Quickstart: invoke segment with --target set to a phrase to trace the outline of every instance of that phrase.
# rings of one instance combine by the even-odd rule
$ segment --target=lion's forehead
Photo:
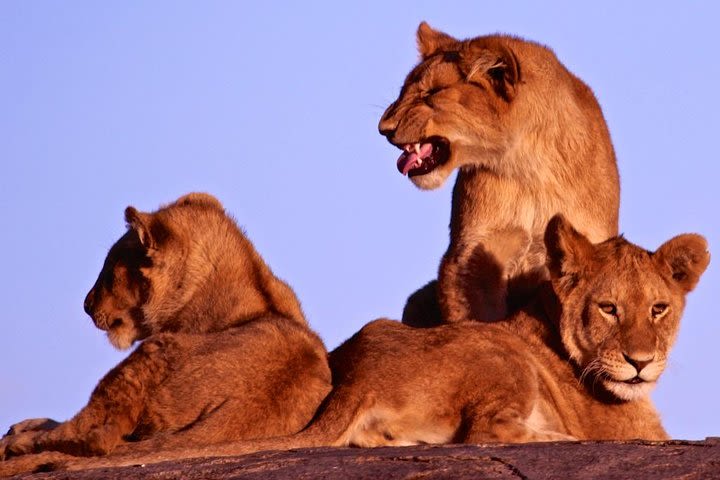
[[[461,70],[459,57],[455,51],[453,56],[448,54],[452,52],[444,52],[446,53],[434,56],[417,65],[409,74],[405,82],[405,89],[415,85],[426,88],[439,85],[448,85],[458,81],[463,78]]]
[[[640,305],[660,301],[670,301],[672,293],[665,279],[649,257],[634,256],[629,258],[625,256],[616,262],[606,264],[596,276],[594,292],[596,296],[606,296],[607,300],[626,303],[632,305]]]

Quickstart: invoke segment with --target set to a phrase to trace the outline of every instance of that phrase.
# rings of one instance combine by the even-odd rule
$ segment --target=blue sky
[[[107,249],[124,230],[123,209],[129,204],[148,211],[189,191],[208,191],[218,196],[238,220],[275,272],[294,286],[311,323],[331,349],[375,317],[399,318],[406,296],[433,277],[447,244],[451,183],[436,192],[420,192],[394,169],[398,151],[377,134],[377,121],[417,59],[414,32],[421,19],[459,38],[507,31],[551,46],[565,65],[593,88],[604,110],[617,153],[622,184],[621,229],[630,240],[652,249],[679,232],[700,232],[708,238],[712,253],[720,243],[717,137],[720,133],[718,6],[711,2],[439,2],[261,2],[19,1],[0,2],[0,216],[2,220],[0,278],[0,429],[27,417],[70,418],[85,402],[98,379],[127,354],[115,351],[82,311],[82,301],[101,267]],[[717,343],[720,329],[713,297],[718,294],[720,268],[715,259],[690,298],[676,348],[654,397],[669,432],[675,437],[696,438],[720,434]]]

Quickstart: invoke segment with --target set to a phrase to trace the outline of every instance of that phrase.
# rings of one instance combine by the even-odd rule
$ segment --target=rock
[[[53,472],[24,475],[17,478],[50,479],[158,479],[261,479],[265,480],[342,479],[347,478],[377,480],[408,479],[586,479],[590,478],[639,480],[672,478],[695,479],[720,479],[720,438],[709,438],[704,441],[634,442],[571,442],[504,445],[461,445],[390,447],[370,449],[346,448],[321,448],[259,453],[236,457],[194,459],[141,466],[93,469],[76,472]]]

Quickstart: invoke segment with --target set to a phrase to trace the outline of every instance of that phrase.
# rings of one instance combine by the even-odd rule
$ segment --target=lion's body
[[[332,431],[336,445],[379,446],[430,443],[524,442],[581,439],[665,439],[666,435],[651,401],[647,397],[631,402],[605,402],[588,394],[588,386],[578,381],[576,373],[563,354],[535,337],[529,342],[521,337],[537,326],[537,312],[520,312],[513,319],[516,325],[467,322],[419,330],[393,321],[377,321],[368,325],[331,355],[331,366],[339,386],[331,395],[352,400],[351,404],[342,406],[344,412],[356,412],[342,428]],[[324,416],[319,416],[317,430],[322,426]],[[384,396],[380,392],[394,392]]]
[[[648,252],[619,237],[594,245],[560,217],[554,217],[545,234],[550,282],[543,285],[537,301],[515,313],[510,321],[494,323],[463,322],[419,330],[388,319],[372,322],[330,354],[333,388],[309,426],[300,433],[286,437],[159,452],[142,445],[132,446],[107,464],[149,463],[185,457],[236,455],[255,451],[320,446],[357,446],[366,447],[456,442],[521,442],[567,440],[662,440],[668,437],[648,395],[664,368],[679,326],[686,294],[693,289],[709,262],[706,241],[698,235],[680,235],[663,244],[656,252]],[[65,468],[85,468],[88,463],[69,463]]]
[[[159,355],[149,358],[149,368],[156,369],[166,363],[167,368],[153,392],[144,399],[145,404],[131,438],[137,440],[150,438],[159,433],[163,435],[156,444],[164,446],[196,444],[200,445],[235,439],[253,439],[297,432],[307,424],[329,389],[330,374],[324,367],[325,358],[318,346],[318,339],[295,321],[279,316],[270,315],[227,330],[205,334],[164,334],[151,337],[145,341],[157,346]],[[118,370],[125,370],[122,363]]]
[[[23,422],[1,441],[0,453],[9,456],[51,450],[77,455],[104,455],[127,441],[146,440],[165,447],[198,446],[216,442],[292,434],[304,428],[331,387],[327,355],[320,338],[308,328],[297,299],[288,285],[276,278],[216,199],[205,194],[191,194],[153,213],[141,213],[130,207],[125,211],[130,230],[111,248],[98,280],[86,299],[85,307],[99,328],[107,331],[112,344],[125,348],[140,340],[140,346],[101,380],[86,406],[73,419],[55,426],[37,422]]]
[[[398,165],[420,189],[438,188],[455,168],[459,170],[453,193],[450,229],[450,244],[439,269],[438,298],[444,321],[451,322],[473,319],[487,321],[501,319],[532,296],[532,291],[547,277],[541,236],[550,218],[560,212],[594,243],[618,234],[619,180],[614,153],[602,112],[591,90],[560,63],[550,50],[538,44],[502,34],[458,41],[421,23],[418,40],[422,61],[408,76],[398,99],[388,108],[380,122],[380,131],[391,143],[405,150]],[[420,327],[440,323],[433,315],[424,315],[428,308],[409,308],[403,321]],[[422,295],[434,295],[433,285]]]

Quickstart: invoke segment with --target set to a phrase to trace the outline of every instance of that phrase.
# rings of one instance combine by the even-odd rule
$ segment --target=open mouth
[[[449,142],[445,138],[439,137],[431,137],[423,141],[412,144],[406,144],[401,147],[404,151],[397,160],[397,168],[403,175],[407,175],[411,177],[426,174],[448,161],[450,154]]]

